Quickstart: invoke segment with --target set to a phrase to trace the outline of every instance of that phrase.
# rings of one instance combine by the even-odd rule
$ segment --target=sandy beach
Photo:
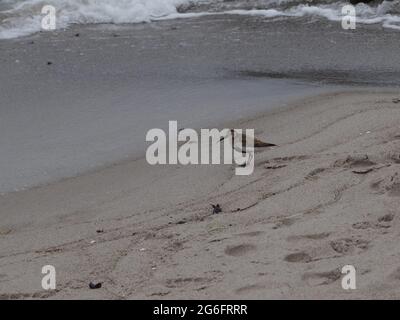
[[[255,128],[257,136],[280,144],[275,149],[257,153],[255,174],[245,178],[236,176],[230,166],[150,167],[143,159],[122,163],[88,174],[24,192],[8,194],[0,199],[2,211],[1,242],[1,298],[71,298],[186,299],[190,298],[247,299],[330,298],[337,299],[360,298],[398,298],[399,256],[396,239],[399,232],[397,213],[399,204],[399,145],[398,126],[400,115],[397,92],[370,90],[328,94],[307,98],[257,119],[237,124],[244,128]],[[41,266],[51,264],[57,268],[58,290],[45,292],[39,288]],[[358,272],[357,290],[347,292],[340,287],[341,266],[353,264]],[[102,290],[88,290],[87,283],[93,280],[104,281]],[[222,212],[214,215],[210,204],[221,204]]]
[[[257,16],[213,15],[203,17],[133,24],[101,24],[75,25],[52,32],[42,32],[15,39],[0,40],[0,246],[0,299],[399,299],[400,254],[397,244],[400,227],[398,215],[400,200],[400,90],[399,31],[370,24],[359,25],[356,31],[344,31],[337,22],[304,17],[267,19]],[[255,172],[248,176],[236,176],[232,165],[149,165],[144,157],[146,148],[145,133],[152,128],[165,128],[170,120],[177,120],[182,127],[255,129],[255,137],[279,145],[255,153]],[[53,265],[58,273],[56,290],[42,290],[42,271],[44,265]],[[343,290],[341,268],[352,264],[357,270],[357,290]],[[89,282],[103,283],[98,290],[89,289]],[[212,205],[220,204],[222,212],[213,213]]]

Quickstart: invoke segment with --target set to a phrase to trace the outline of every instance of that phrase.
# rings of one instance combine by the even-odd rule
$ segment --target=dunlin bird
[[[264,142],[252,136],[249,136],[244,133],[242,133],[240,138],[238,131],[237,133],[235,129],[230,129],[228,133],[223,137],[219,140],[221,141],[225,140],[223,139],[231,138],[232,145],[234,149],[240,152],[245,153],[245,149],[248,148],[248,145],[251,144],[256,148],[269,147],[278,146],[275,144]]]
[[[264,142],[258,139],[253,136],[246,135],[245,133],[241,133],[241,136],[235,129],[230,129],[226,135],[219,140],[221,141],[231,138],[232,148],[236,151],[240,153],[248,155],[248,159],[246,161],[243,165],[245,166],[252,160],[255,148],[260,148],[277,146],[276,144]]]

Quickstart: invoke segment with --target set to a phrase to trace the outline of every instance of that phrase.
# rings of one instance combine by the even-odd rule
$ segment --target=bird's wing
[[[264,142],[255,138],[254,141],[254,147],[256,148],[263,147],[267,147],[278,146],[275,144]]]

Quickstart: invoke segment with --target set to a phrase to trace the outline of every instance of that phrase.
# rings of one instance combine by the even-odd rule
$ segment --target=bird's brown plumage
[[[255,148],[267,147],[278,146],[275,144],[264,142],[254,137],[254,148]],[[242,144],[245,145],[246,145],[246,141],[247,137],[243,132],[242,135]],[[232,139],[234,137],[235,133],[233,129],[231,129]]]
[[[253,139],[254,141],[254,148],[269,147],[277,146],[276,144],[264,142],[254,137]],[[235,138],[235,131],[234,129],[230,129],[232,144],[234,145],[237,138]],[[241,144],[244,146],[246,146],[246,142],[247,138],[246,134],[242,133],[241,136],[242,136],[241,140]],[[227,137],[223,137],[219,140],[221,141],[225,139]]]
[[[268,147],[277,146],[276,144],[268,143],[262,141],[257,139],[254,139],[254,146],[255,148],[262,147]]]

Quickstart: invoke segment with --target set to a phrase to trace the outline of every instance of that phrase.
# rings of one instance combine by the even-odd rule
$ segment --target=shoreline
[[[374,27],[361,25],[357,30],[357,37],[351,32],[337,32],[340,25],[336,23],[316,21],[311,24],[301,18],[290,21],[267,21],[260,17],[231,16],[215,17],[210,16],[196,19],[163,21],[149,24],[127,25],[76,25],[66,30],[38,34],[22,39],[1,41],[0,73],[0,144],[2,151],[0,162],[0,193],[23,189],[79,174],[126,158],[139,157],[145,149],[143,134],[154,127],[164,128],[169,120],[176,120],[184,126],[196,128],[203,124],[215,126],[227,119],[242,119],[280,104],[283,100],[335,89],[352,88],[356,85],[399,86],[400,72],[396,45],[400,36],[399,32],[383,32]],[[380,60],[378,53],[386,58]]]
[[[0,197],[2,220],[0,227],[0,262],[2,266],[0,297],[65,299],[74,298],[182,299],[195,298],[228,299],[348,298],[399,297],[393,280],[398,278],[395,241],[400,226],[396,214],[399,192],[396,174],[398,142],[397,124],[400,119],[400,107],[392,100],[399,97],[398,91],[379,90],[372,92],[361,90],[330,93],[299,99],[282,110],[270,111],[261,117],[240,121],[237,126],[256,128],[256,137],[279,144],[278,148],[257,153],[255,174],[248,177],[234,177],[231,166],[183,166],[151,167],[140,160],[118,164],[76,178],[72,178],[50,185]],[[341,290],[339,266],[353,263],[359,271],[358,290],[351,292]],[[45,292],[40,289],[41,267],[46,264],[56,265],[58,278],[57,291]],[[86,285],[91,281],[103,281],[103,290],[89,290]],[[213,216],[210,204],[221,203],[222,213]],[[378,262],[387,258],[385,266]]]
[[[140,137],[140,143],[135,137],[138,130],[131,132],[135,144],[129,144],[126,153],[122,153],[117,156],[110,157],[108,153],[104,151],[104,156],[100,156],[99,159],[91,160],[89,164],[73,167],[67,170],[63,170],[61,176],[50,164],[49,169],[45,168],[43,170],[47,173],[42,177],[35,178],[31,181],[28,179],[24,180],[12,190],[10,186],[8,189],[0,189],[0,197],[15,193],[26,192],[30,190],[48,186],[70,179],[78,178],[80,176],[90,175],[102,170],[127,163],[143,160],[146,150],[150,143],[145,142],[145,131]],[[257,117],[261,117],[270,112],[284,110],[286,105],[292,104],[299,99],[304,99],[315,94],[316,91],[321,94],[337,91],[340,86],[331,86],[324,88],[305,83],[291,83],[289,78],[288,80],[274,85],[281,90],[292,89],[292,87],[297,85],[302,88],[298,92],[277,98],[276,96],[270,97],[268,101],[265,101],[265,107],[257,107],[242,111],[236,114],[224,114],[235,110],[229,110],[229,108],[222,109],[209,117],[196,122],[192,129],[196,130],[218,128],[216,129],[229,128],[233,128],[237,123],[246,122]],[[156,128],[166,129],[169,121],[174,119],[165,120]],[[179,128],[181,124],[191,124],[184,118],[178,121]],[[358,87],[359,90],[367,90],[365,87]],[[52,155],[44,153],[41,157]],[[229,100],[224,103],[229,104],[233,100]],[[49,176],[49,171],[53,173],[53,177]],[[263,100],[263,95],[256,99]],[[379,89],[375,87],[368,90],[376,90]],[[185,111],[189,116],[191,111]],[[146,121],[151,124],[151,118]],[[75,169],[77,173],[72,173]],[[250,81],[246,84],[251,85]],[[204,125],[200,126],[201,121]],[[211,105],[216,102],[210,102]],[[149,127],[149,130],[155,128]],[[127,131],[126,135],[130,136]],[[188,126],[182,126],[188,128]]]
[[[390,86],[378,87],[358,86],[355,88],[335,88],[335,86],[324,89],[320,88],[321,93],[317,94],[303,94],[296,98],[291,97],[286,97],[282,99],[286,103],[281,103],[270,106],[265,110],[256,112],[251,115],[248,115],[239,119],[224,121],[222,120],[210,127],[205,126],[191,128],[197,131],[201,129],[210,129],[215,128],[220,130],[226,128],[241,128],[245,124],[253,121],[258,118],[263,118],[271,115],[278,114],[282,112],[286,112],[292,108],[295,108],[299,101],[306,101],[317,96],[322,96],[336,93],[355,92],[394,92],[395,88]],[[77,179],[80,177],[94,175],[102,171],[118,166],[123,166],[127,164],[138,162],[144,162],[146,149],[144,149],[140,155],[127,156],[115,161],[109,161],[103,164],[94,165],[92,168],[88,168],[74,175],[50,179],[50,180],[27,187],[22,187],[15,191],[11,191],[0,192],[0,198],[8,196],[12,194],[25,193],[35,189],[46,188],[59,184],[72,179]]]

